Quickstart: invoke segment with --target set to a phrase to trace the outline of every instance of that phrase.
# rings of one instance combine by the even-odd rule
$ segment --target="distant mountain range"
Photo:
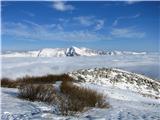
[[[110,55],[133,55],[142,54],[146,54],[146,52],[139,52],[123,51],[111,51],[95,50],[91,49],[82,47],[83,48],[79,48],[77,47],[73,46],[69,48],[45,48],[40,50],[36,50],[30,51],[20,52],[6,51],[1,54],[2,57],[65,57],[70,56],[68,57],[77,56],[93,56]]]

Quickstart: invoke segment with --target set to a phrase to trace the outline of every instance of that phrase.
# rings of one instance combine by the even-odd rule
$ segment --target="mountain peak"
[[[79,56],[79,53],[78,55],[77,51],[79,48],[72,46],[69,48],[68,47],[65,53],[66,53],[66,56]]]
[[[76,49],[79,47],[73,46],[72,46],[69,48]]]

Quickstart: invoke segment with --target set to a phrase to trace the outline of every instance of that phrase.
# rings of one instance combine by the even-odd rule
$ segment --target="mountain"
[[[98,50],[94,50],[87,48],[83,48],[85,47],[80,48],[72,46],[73,47],[67,48],[46,48],[39,50],[32,51],[18,52],[7,51],[2,53],[1,56],[4,57],[63,57],[70,56],[68,57],[75,56],[92,56],[109,55],[131,55],[142,54],[146,54],[145,52],[141,52],[137,53],[139,52],[122,51],[106,51]]]
[[[138,93],[144,96],[156,98],[160,98],[160,82],[156,81],[142,75],[137,74],[133,73],[118,69],[108,68],[96,68],[94,69],[84,69],[69,73],[68,74],[72,77],[79,82],[97,84],[101,86],[108,86],[125,90],[130,90],[134,92]]]
[[[66,52],[66,56],[94,56],[99,55],[98,52],[98,51],[93,50],[86,48],[80,48],[72,46],[73,47],[67,48]]]
[[[160,83],[143,76],[136,74],[117,69],[102,68],[90,69],[79,70],[75,72],[68,74],[77,78],[74,84],[81,87],[91,89],[99,93],[102,93],[105,101],[106,101],[110,104],[110,108],[106,108],[88,107],[81,112],[78,112],[78,114],[66,116],[61,115],[57,104],[46,104],[42,102],[30,101],[24,100],[17,97],[19,94],[17,88],[1,88],[1,98],[2,104],[1,118],[2,120],[15,119],[27,120],[32,119],[37,119],[41,120],[45,119],[60,120],[160,120],[160,114],[159,116],[160,107],[160,103],[158,98],[160,89]],[[54,90],[60,93],[60,89],[61,81],[53,83]],[[156,93],[157,99],[151,97],[155,95]],[[145,93],[149,94],[151,96],[145,96]],[[129,80],[127,76],[132,78]],[[116,79],[116,76],[121,79]],[[143,81],[139,81],[140,78]],[[64,103],[68,103],[65,100]]]
[[[53,48],[55,49],[50,48],[47,48],[40,50],[37,55],[34,56],[37,57],[63,57],[67,55],[65,53],[66,49],[60,48]]]

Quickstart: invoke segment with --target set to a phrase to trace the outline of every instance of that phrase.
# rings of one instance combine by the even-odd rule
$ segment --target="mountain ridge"
[[[96,68],[92,69],[83,69],[75,71],[68,73],[68,75],[72,77],[79,82],[85,83],[89,83],[101,85],[106,86],[112,86],[120,89],[129,90],[136,92],[144,96],[151,97],[153,97],[157,99],[160,99],[160,83],[157,81],[142,75],[135,73],[130,72],[115,68]]]
[[[147,53],[145,52],[140,52],[124,51],[111,51],[99,50],[95,50],[83,47],[77,48],[79,47],[72,46],[68,48],[46,48],[38,50],[35,50],[23,52],[13,52],[9,51],[1,54],[2,57],[65,57],[82,56],[94,56],[111,55],[134,55],[141,54],[143,55]]]

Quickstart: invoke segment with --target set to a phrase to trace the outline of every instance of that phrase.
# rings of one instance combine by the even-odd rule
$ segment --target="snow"
[[[105,85],[100,85],[88,83],[83,83],[79,85],[82,86],[84,86],[97,91],[106,95],[107,95],[107,100],[111,105],[112,106],[111,108],[107,110],[103,109],[93,109],[83,114],[83,116],[90,116],[91,118],[98,117],[102,119],[111,120],[145,120],[145,119],[149,120],[152,118],[154,118],[156,120],[160,119],[159,111],[160,109],[160,104],[159,100],[157,100],[150,98],[146,98],[142,96],[141,95],[129,90],[125,90],[114,87],[110,87]]]
[[[67,48],[45,48],[41,50],[34,51],[18,52],[6,52],[0,56],[4,57],[59,57],[74,56],[95,56],[99,54],[95,51],[87,48],[80,48],[72,46],[73,47]]]
[[[128,90],[128,91],[112,87],[106,87],[106,86],[89,83],[76,83],[83,87],[86,87],[91,89],[98,90],[98,92],[102,93],[105,95],[107,95],[106,100],[110,103],[111,107],[109,109],[105,109],[93,108],[87,111],[78,114],[74,116],[65,116],[57,115],[56,112],[55,106],[50,106],[43,103],[35,102],[31,102],[19,99],[17,96],[18,92],[17,89],[2,88],[1,90],[2,92],[1,97],[2,95],[2,99],[1,106],[2,106],[1,117],[2,120],[7,120],[15,118],[16,120],[19,119],[25,120],[32,119],[37,120],[41,119],[66,120],[97,120],[152,120],[150,119],[159,120],[160,118],[160,113],[159,115],[160,108],[160,104],[159,100],[144,97],[134,92]],[[57,85],[59,84],[58,82]]]
[[[96,69],[79,70],[74,72],[69,73],[69,75],[73,77],[75,80],[86,83],[86,82],[93,83],[99,85],[105,85],[108,87],[113,87],[122,89],[126,90],[130,90],[141,94],[144,95],[148,95],[154,97],[160,98],[160,83],[156,81],[146,77],[145,76],[133,73],[118,69],[98,68],[94,68]]]
[[[79,48],[77,47],[73,46],[69,48],[67,48],[66,53],[67,56],[96,56],[99,54],[97,53],[96,53],[92,50],[85,48]]]
[[[83,48],[85,47],[80,48],[73,46],[69,48],[43,48],[45,49],[31,51],[19,52],[6,51],[1,54],[2,57],[58,57],[75,56],[91,56],[108,55],[144,55],[148,53],[144,52],[139,52],[123,51],[106,51],[98,50],[94,50],[87,48]]]
[[[40,112],[40,108],[33,103],[28,101],[18,99],[17,96],[17,89],[10,89],[2,88],[1,91],[2,92],[1,95],[2,99],[1,104],[1,110],[2,114],[1,118],[5,120],[9,119],[10,117],[10,119],[17,118],[21,118],[22,116],[23,120],[25,117],[25,119],[29,119],[32,114],[37,114],[35,113],[39,114]]]
[[[26,52],[12,52],[0,55],[3,57],[34,57],[38,55],[39,51],[30,51]]]
[[[67,117],[61,116],[63,115],[58,115],[57,112],[58,112],[56,106],[48,105],[44,103],[40,102],[32,102],[24,100],[18,98],[18,91],[17,89],[9,88],[1,88],[1,99],[2,97],[1,104],[1,120],[19,120],[27,120],[32,119],[37,120],[44,119],[48,120],[49,119],[57,120],[61,120],[69,118],[74,118],[71,116]],[[58,82],[56,86],[59,85],[59,82]]]
[[[100,93],[103,93],[106,97],[106,101],[108,101],[111,106],[109,109],[105,109],[91,108],[90,110],[80,113],[79,113],[74,116],[62,116],[57,114],[58,112],[56,106],[52,105],[48,105],[44,103],[38,102],[32,102],[20,99],[17,97],[18,93],[18,89],[5,88],[1,88],[1,120],[8,120],[16,119],[26,120],[31,119],[38,120],[42,119],[43,120],[96,120],[160,120],[160,113],[159,115],[160,107],[160,99],[156,99],[149,97],[145,97],[137,91],[135,82],[132,86],[124,83],[112,85],[108,82],[106,78],[100,77],[99,81],[93,81],[93,76],[89,75],[86,75],[86,81],[81,83],[77,82],[76,84],[82,87],[93,89]],[[94,69],[88,69],[90,68],[115,67],[120,73],[112,72],[111,71],[110,78],[115,78],[113,77],[122,72],[126,74],[126,75],[131,73],[126,71],[126,70],[131,71],[138,73],[144,73],[154,79],[160,80],[159,71],[159,55],[151,54],[147,54],[143,55],[130,55],[110,56],[112,55],[104,56],[96,56],[88,57],[84,56],[76,57],[69,57],[37,58],[31,57],[25,58],[21,58],[11,57],[13,58],[6,57],[2,57],[2,77],[8,77],[13,79],[27,75],[32,75],[37,76],[49,74],[58,74],[76,71],[80,69],[87,69],[89,73],[94,71]],[[142,75],[136,75],[139,77],[151,81],[153,80]],[[55,87],[58,91],[61,82],[56,82]],[[144,93],[148,92],[144,86],[142,90]],[[123,77],[121,81],[126,81]],[[154,94],[153,90],[150,94]],[[123,68],[124,70],[121,70]],[[117,68],[122,68],[118,69]]]
[[[54,49],[50,48],[47,48],[43,49],[39,52],[38,57],[50,57],[54,56],[58,57],[62,57],[66,56],[65,53],[65,49],[56,48]],[[36,57],[36,56],[35,55],[35,57]]]

